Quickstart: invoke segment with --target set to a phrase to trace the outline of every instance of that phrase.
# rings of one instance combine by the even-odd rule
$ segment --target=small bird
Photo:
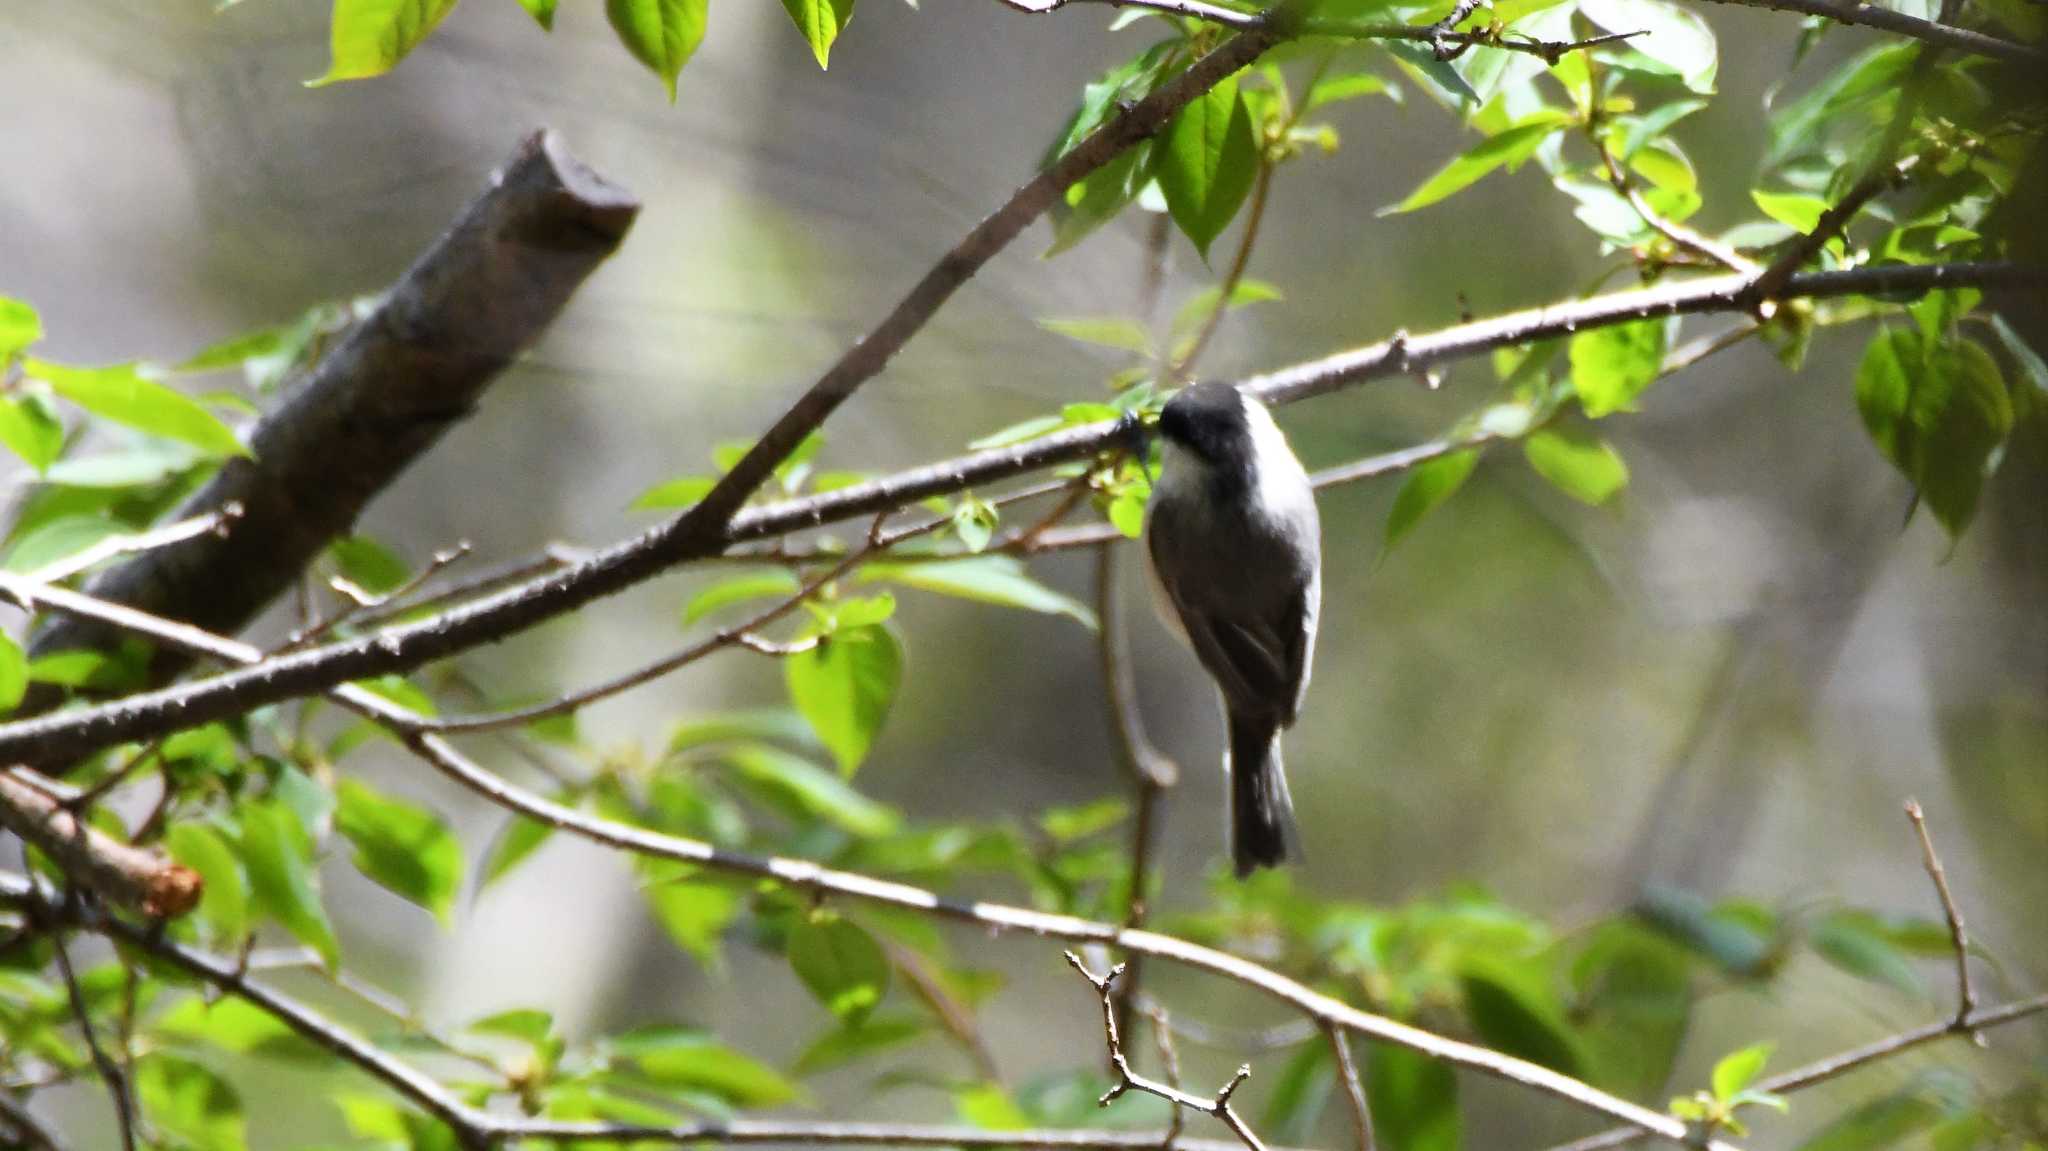
[[[1320,607],[1320,528],[1314,493],[1306,473],[1263,403],[1228,384],[1205,382],[1186,387],[1165,404],[1156,424],[1164,459],[1148,504],[1144,533],[1158,609],[1167,624],[1184,638],[1219,686],[1228,734],[1229,826],[1234,869],[1239,877],[1299,855],[1298,835],[1282,763],[1279,734],[1296,720],[1308,682]]]

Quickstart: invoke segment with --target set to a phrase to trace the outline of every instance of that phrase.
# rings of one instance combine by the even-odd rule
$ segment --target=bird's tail
[[[1229,822],[1235,872],[1241,879],[1261,867],[1275,867],[1300,853],[1292,806],[1282,763],[1278,724],[1270,718],[1232,714],[1228,716],[1230,797]]]

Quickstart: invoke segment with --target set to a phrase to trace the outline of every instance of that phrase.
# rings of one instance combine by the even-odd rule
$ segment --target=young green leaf
[[[803,1092],[781,1074],[746,1055],[723,1046],[700,1033],[670,1028],[652,1028],[612,1038],[608,1044],[638,1077],[663,1089],[704,1091],[736,1106],[751,1108],[770,1107],[801,1099]]]
[[[1177,311],[1172,322],[1171,333],[1176,339],[1195,332],[1205,323],[1220,301],[1227,312],[1258,303],[1276,301],[1283,298],[1279,289],[1271,284],[1260,280],[1241,279],[1232,289],[1228,300],[1223,300],[1221,286],[1211,286],[1192,295]]]
[[[400,588],[410,577],[411,573],[405,561],[387,546],[371,537],[358,534],[336,539],[329,547],[329,556],[344,577],[363,590],[379,596]]]
[[[63,449],[64,431],[62,424],[40,396],[31,394],[0,395],[0,441],[39,473],[46,473]]]
[[[671,940],[711,969],[718,970],[721,962],[720,946],[724,932],[743,908],[742,895],[730,887],[716,882],[689,878],[647,883],[643,890],[648,906]]]
[[[1506,962],[1473,960],[1459,980],[1468,1020],[1488,1045],[1509,1054],[1575,1077],[1582,1076],[1584,1057],[1557,998],[1545,979],[1528,977],[1529,973]]]
[[[922,1017],[910,1014],[892,1014],[887,1016],[871,1015],[856,1024],[848,1022],[825,1033],[807,1047],[792,1065],[796,1074],[808,1076],[859,1061],[872,1059],[881,1052],[913,1042],[929,1033],[930,1027]]]
[[[1465,152],[1434,174],[1400,203],[1380,210],[1380,216],[1410,212],[1446,199],[1498,168],[1507,166],[1511,172],[1536,151],[1550,135],[1562,129],[1568,121],[1563,112],[1546,108],[1489,137]]]
[[[864,581],[886,582],[981,602],[1045,614],[1063,615],[1092,630],[1097,625],[1093,611],[1078,601],[1036,582],[1021,561],[1009,556],[995,555],[934,562],[870,563],[861,571]]]
[[[1627,486],[1628,468],[1613,447],[1604,441],[1579,430],[1545,429],[1533,433],[1524,443],[1525,456],[1535,471],[1572,498],[1592,506],[1604,503]]]
[[[868,837],[892,834],[902,822],[895,810],[861,794],[838,776],[797,755],[763,745],[747,745],[721,751],[718,760],[733,772],[733,782],[767,805],[780,810],[794,820],[827,822],[857,836]]]
[[[796,594],[803,585],[789,569],[769,569],[723,580],[706,588],[693,597],[685,609],[683,621],[686,625],[694,623],[732,604],[767,598],[786,599]]]
[[[1000,522],[999,511],[995,506],[968,493],[963,495],[953,513],[952,520],[954,534],[970,552],[978,553],[986,548]]]
[[[783,5],[798,29],[810,44],[821,69],[827,68],[830,47],[851,18],[855,0],[783,0]]]
[[[1079,342],[1147,355],[1151,350],[1149,337],[1143,324],[1134,319],[1117,316],[1096,316],[1064,318],[1041,318],[1036,321],[1040,328]]]
[[[1888,985],[1910,996],[1924,996],[1927,988],[1918,971],[1905,953],[1879,930],[1880,925],[1867,915],[1853,912],[1836,912],[1822,918],[1811,927],[1809,938],[1815,953],[1836,968],[1861,979]]]
[[[892,968],[881,946],[862,927],[827,910],[801,918],[790,932],[787,953],[793,970],[817,999],[849,1026],[857,1026],[870,1014],[887,992]]]
[[[1751,196],[1758,207],[1768,217],[1802,234],[1809,234],[1815,231],[1829,206],[1826,200],[1810,195],[1752,189]]]
[[[152,1053],[134,1062],[134,1088],[142,1113],[159,1132],[169,1137],[172,1145],[215,1151],[243,1151],[246,1146],[246,1126],[241,1099],[230,1084],[199,1062],[166,1053]]]
[[[241,865],[224,837],[213,826],[194,820],[180,820],[171,823],[165,831],[165,844],[173,859],[200,875],[203,885],[198,914],[217,940],[239,944],[248,927],[249,886]]]
[[[876,623],[840,629],[820,639],[815,647],[784,660],[786,684],[793,702],[838,763],[842,773],[849,777],[857,770],[887,716],[902,676],[902,652],[892,633]]]
[[[607,17],[622,43],[633,55],[661,78],[673,104],[677,93],[677,76],[702,41],[706,26],[709,0],[606,0]]]
[[[518,0],[521,4],[544,30],[552,31],[558,0]]]
[[[44,335],[39,313],[33,306],[22,300],[0,296],[0,368],[17,353],[39,341]]]
[[[318,87],[340,81],[373,77],[387,72],[423,41],[455,6],[456,0],[334,0],[330,31],[330,67],[325,75],[307,83],[309,87]]]
[[[233,1054],[293,1060],[300,1063],[317,1064],[325,1061],[325,1053],[298,1035],[275,1016],[243,1000],[226,996],[211,1002],[195,997],[185,999],[152,1022],[149,1028],[155,1037],[186,1045],[201,1045]]]
[[[339,947],[316,886],[309,836],[294,811],[275,799],[244,804],[240,810],[239,854],[248,876],[254,904],[276,920],[295,937],[314,949],[330,972],[339,968]]]
[[[546,824],[514,814],[509,818],[488,851],[480,877],[480,886],[487,886],[509,873],[541,847],[553,836],[554,829]]]
[[[716,477],[688,475],[665,481],[647,489],[629,505],[634,510],[655,510],[684,509],[701,501],[717,483]]]
[[[1631,410],[1635,399],[1658,377],[1667,348],[1668,323],[1663,317],[1591,329],[1572,336],[1568,351],[1573,387],[1587,416],[1597,419],[1614,412]]]
[[[460,842],[439,815],[423,807],[382,795],[359,780],[344,779],[336,786],[335,828],[355,845],[354,865],[368,878],[431,912],[446,925],[462,880],[464,858]]]
[[[23,364],[28,376],[44,381],[60,396],[94,414],[144,432],[193,445],[216,457],[248,455],[234,433],[203,407],[185,395],[143,375],[136,365],[124,364],[98,368],[77,368],[28,358]]]
[[[1234,78],[1223,81],[1178,112],[1163,134],[1155,163],[1156,175],[1174,221],[1206,259],[1208,247],[1235,216],[1250,191],[1261,159],[1251,117]]]
[[[1628,41],[1629,48],[1680,77],[1689,89],[1702,95],[1713,93],[1718,67],[1716,40],[1710,28],[1696,13],[1667,0],[1580,0],[1579,11],[1596,25],[1611,33],[1647,32]]]
[[[1731,1102],[1760,1075],[1776,1045],[1771,1042],[1763,1042],[1737,1051],[1718,1060],[1712,1070],[1711,1086],[1714,1097],[1725,1104]]]
[[[1389,551],[1419,524],[1424,517],[1447,500],[1461,488],[1476,466],[1479,452],[1468,449],[1447,454],[1421,464],[1410,473],[1398,491],[1385,528],[1383,548]]]
[[[8,713],[19,705],[26,692],[29,681],[29,665],[25,652],[10,636],[0,632],[0,714]]]

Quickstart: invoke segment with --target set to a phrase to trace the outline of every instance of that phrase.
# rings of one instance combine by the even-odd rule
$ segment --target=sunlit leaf
[[[1667,67],[1692,90],[1703,94],[1713,93],[1718,67],[1717,45],[1712,30],[1697,14],[1668,0],[1579,0],[1579,12],[1605,31],[1615,33],[1645,32],[1627,42],[1632,50]]]
[[[64,443],[64,429],[62,424],[41,396],[24,393],[12,395],[0,395],[0,442],[39,472],[45,472],[56,462]]]
[[[869,836],[890,834],[899,826],[900,818],[894,810],[859,793],[836,775],[796,755],[765,746],[751,745],[720,751],[719,760],[733,771],[736,781],[750,785],[753,792],[795,818],[828,822],[856,835]]]
[[[785,678],[792,701],[839,764],[842,773],[850,776],[858,769],[889,712],[902,677],[902,654],[895,637],[882,625],[868,624],[840,629],[820,639],[815,647],[784,659]]]
[[[339,947],[315,882],[308,835],[291,809],[276,800],[247,803],[239,811],[239,853],[248,876],[254,903],[301,941],[314,949],[331,971],[339,967]]]
[[[1389,551],[1419,524],[1424,517],[1447,500],[1461,488],[1476,466],[1479,452],[1468,449],[1445,454],[1419,465],[1410,472],[1397,493],[1385,527],[1383,547]]]
[[[1666,353],[1668,321],[1658,318],[1596,328],[1577,333],[1568,344],[1573,387],[1587,416],[1597,419],[1614,412],[1632,409],[1635,399],[1658,377]]]
[[[854,0],[783,0],[783,5],[798,29],[805,36],[822,70],[828,66],[829,49],[853,15]]]
[[[1150,352],[1150,339],[1143,324],[1131,318],[1114,316],[1043,318],[1036,321],[1041,329],[1084,343],[1142,354]]]
[[[248,928],[249,883],[227,840],[213,826],[194,820],[182,820],[171,823],[165,833],[165,845],[174,859],[200,875],[203,884],[198,913],[217,939],[238,942]]]
[[[1458,1151],[1462,1142],[1457,1080],[1449,1065],[1409,1049],[1374,1041],[1365,1045],[1368,1053],[1363,1072],[1369,1103],[1380,1145],[1390,1151]]]
[[[0,296],[0,367],[4,365],[12,356],[42,339],[44,333],[39,314],[33,306],[22,300]]]
[[[11,636],[0,632],[0,715],[11,711],[19,705],[25,694],[29,683],[29,666],[26,654]]]
[[[709,0],[606,0],[607,17],[620,40],[634,56],[661,78],[672,103],[677,97],[677,77],[705,35]]]
[[[202,1064],[173,1054],[157,1053],[138,1059],[134,1065],[134,1090],[142,1112],[153,1126],[175,1140],[177,1144],[205,1151],[242,1151],[246,1146],[246,1127],[241,1100],[232,1085]]]
[[[328,72],[308,85],[318,87],[339,81],[379,76],[394,67],[427,36],[454,7],[457,0],[334,0],[330,29],[330,66]]]
[[[1723,1057],[1714,1064],[1711,1076],[1711,1086],[1714,1096],[1722,1102],[1729,1102],[1746,1089],[1761,1073],[1775,1047],[1774,1043],[1764,1042],[1747,1047]]]
[[[150,434],[191,444],[215,456],[247,455],[247,451],[228,427],[195,401],[157,381],[146,377],[136,365],[125,364],[96,368],[69,367],[32,359],[23,362],[28,376],[44,381],[59,396],[98,416]]]
[[[1550,135],[1560,130],[1567,121],[1563,113],[1547,109],[1533,114],[1524,121],[1496,133],[1468,150],[1439,170],[1400,203],[1380,210],[1381,215],[1410,212],[1446,199],[1498,168],[1505,166],[1513,170],[1534,153]]]
[[[800,918],[789,934],[787,959],[802,982],[825,1007],[850,1025],[857,1025],[873,1011],[889,988],[891,968],[883,948],[860,926],[828,910]]]
[[[1094,613],[1085,605],[1036,581],[1022,562],[1010,556],[990,555],[943,561],[895,563],[872,563],[863,568],[863,578],[1044,614],[1063,615],[1093,630],[1096,625]]]
[[[461,844],[441,816],[423,807],[383,795],[359,781],[345,778],[336,787],[335,828],[355,845],[354,863],[366,877],[424,908],[446,923],[462,881],[464,858]]]
[[[1161,138],[1155,168],[1159,184],[1176,225],[1206,258],[1208,247],[1237,214],[1253,184],[1260,158],[1251,118],[1234,78],[1222,81],[1183,108],[1169,124]]]
[[[1613,446],[1583,431],[1548,428],[1535,432],[1524,441],[1525,457],[1536,472],[1572,498],[1590,505],[1602,504],[1621,491],[1629,481],[1627,467]]]
[[[792,571],[778,567],[721,580],[704,589],[692,598],[684,612],[684,624],[692,624],[728,606],[760,599],[789,599],[803,586]]]

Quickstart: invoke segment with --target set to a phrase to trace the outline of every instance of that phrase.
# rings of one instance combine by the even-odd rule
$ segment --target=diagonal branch
[[[91,580],[93,594],[218,631],[236,631],[287,588],[332,539],[348,530],[371,500],[470,411],[496,377],[554,319],[583,280],[619,246],[639,210],[636,200],[577,161],[551,132],[534,133],[446,232],[388,289],[374,311],[340,338],[278,407],[263,416],[248,436],[253,457],[231,460],[173,515],[191,519],[237,507],[241,514],[231,533],[198,535],[155,549]],[[34,638],[35,653],[103,646],[107,633],[60,623]],[[179,665],[166,662],[153,670],[166,679]]]
[[[1370,1108],[1362,1079],[1346,1035],[1340,1029],[1325,1026],[1324,1031],[1330,1045],[1352,1114],[1357,1138],[1358,1151],[1376,1151],[1376,1139]]]
[[[154,850],[124,843],[88,825],[69,808],[52,783],[21,769],[0,770],[0,825],[54,861],[73,881],[107,901],[155,917],[176,917],[196,906],[203,888],[199,875]]]
[[[603,550],[580,562],[429,619],[262,662],[259,666],[73,711],[0,725],[0,759],[56,765],[115,743],[141,740],[378,675],[402,672],[512,634],[737,542],[760,539],[893,509],[926,498],[1093,456],[1119,445],[1122,432],[1114,421],[1062,430],[1026,443],[971,454],[830,492],[753,508],[710,531],[690,514],[635,539]],[[1726,275],[1597,296],[1373,344],[1242,381],[1240,385],[1269,404],[1287,404],[1372,379],[1396,376],[1500,348],[1598,327],[1669,315],[1751,311],[1748,277]],[[1780,298],[1814,298],[1993,285],[2048,287],[2048,268],[2002,262],[1968,262],[1930,265],[1896,265],[1799,274],[1788,279]]]
[[[1955,1023],[1963,1027],[1977,1007],[1977,999],[1972,983],[1968,964],[1969,942],[1963,918],[1947,881],[1945,869],[1935,849],[1926,825],[1925,814],[1917,800],[1907,799],[1904,809],[1913,827],[1921,849],[1923,864],[1937,893],[1951,938],[1955,961],[1958,1001]],[[1981,1046],[1983,1037],[1972,1030],[1971,1039]]]

